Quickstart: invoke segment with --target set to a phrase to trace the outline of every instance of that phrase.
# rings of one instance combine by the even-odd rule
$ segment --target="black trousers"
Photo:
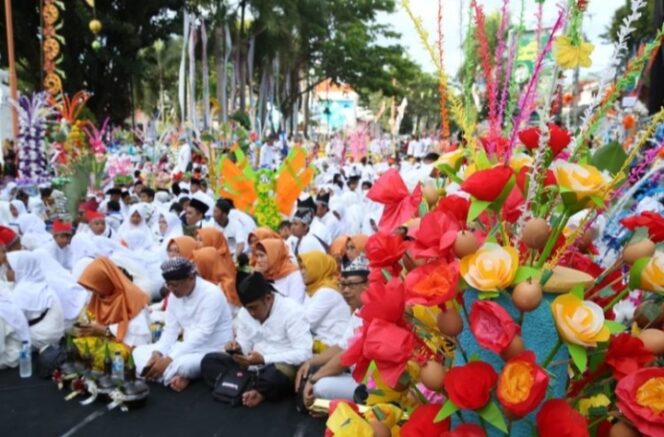
[[[277,401],[293,393],[293,377],[288,375],[290,366],[270,364],[259,369],[252,387],[264,396],[266,400]],[[207,385],[213,388],[220,374],[240,369],[241,368],[228,353],[211,353],[205,355],[201,363],[201,369],[202,377]]]

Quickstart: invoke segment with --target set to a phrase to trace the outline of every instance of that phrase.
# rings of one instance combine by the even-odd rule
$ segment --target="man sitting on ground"
[[[297,367],[311,357],[313,340],[301,306],[293,300],[276,294],[271,286],[260,273],[254,273],[245,279],[240,285],[238,292],[239,298],[243,306],[236,319],[237,327],[236,340],[227,344],[225,348],[226,353],[212,353],[205,356],[201,364],[203,379],[213,388],[220,374],[242,368],[258,365],[258,374],[254,385],[242,395],[242,404],[248,407],[254,407],[266,399],[272,401],[281,399],[290,393]]]

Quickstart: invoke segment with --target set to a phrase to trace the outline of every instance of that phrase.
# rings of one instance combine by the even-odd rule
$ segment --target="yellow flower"
[[[587,347],[593,347],[597,345],[597,342],[603,342],[608,340],[610,336],[610,332],[604,324],[604,313],[601,307],[593,302],[582,300],[571,294],[565,294],[558,297],[552,302],[551,307],[554,319],[559,333],[564,340],[571,343]]]
[[[641,406],[650,409],[655,415],[661,415],[664,410],[664,377],[655,377],[648,380],[638,388],[636,395],[636,401]]]
[[[518,173],[524,166],[529,166],[533,163],[533,159],[530,155],[523,153],[513,154],[509,162],[510,167]]]
[[[587,417],[588,413],[591,408],[596,408],[609,406],[611,403],[610,399],[604,394],[600,394],[579,400],[578,409],[580,413]]]
[[[472,287],[481,291],[494,291],[508,287],[514,278],[519,264],[518,254],[515,248],[511,247],[503,247],[494,243],[485,243],[479,250],[474,253],[463,258],[460,263],[460,271],[465,281]]]
[[[643,270],[641,274],[641,288],[648,291],[659,292],[664,292],[664,252],[657,251],[653,256]]]
[[[453,151],[445,153],[436,161],[435,165],[436,167],[440,165],[445,164],[449,166],[454,169],[458,163],[464,156],[463,149],[459,148]]]
[[[592,195],[599,195],[611,181],[610,177],[602,172],[594,166],[588,165],[569,163],[558,159],[551,167],[554,174],[558,185],[563,188],[575,193],[578,201]]]
[[[558,65],[564,69],[573,69],[577,67],[589,67],[592,65],[592,61],[590,57],[594,49],[594,45],[587,42],[581,42],[577,45],[574,45],[568,36],[558,36],[553,43],[553,55]]]
[[[345,402],[339,403],[334,412],[328,419],[326,423],[327,428],[331,430],[335,436],[344,437],[372,437],[374,434],[373,430],[370,425]]]

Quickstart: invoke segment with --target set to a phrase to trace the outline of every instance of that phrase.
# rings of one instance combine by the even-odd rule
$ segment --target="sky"
[[[607,43],[599,36],[607,30],[615,10],[624,4],[625,0],[590,0],[583,24],[583,31],[589,41],[596,45],[592,57],[593,65],[587,71],[592,72],[602,72],[608,67],[613,45]],[[444,46],[445,69],[451,75],[456,75],[462,59],[461,40],[460,30],[465,31],[467,24],[467,13],[471,0],[443,0]],[[435,68],[422,44],[411,20],[401,5],[401,0],[396,0],[397,10],[394,14],[383,14],[378,21],[391,24],[393,29],[401,34],[401,43],[407,50],[411,58],[419,64],[427,71],[434,72]],[[431,43],[435,44],[438,7],[438,0],[410,0],[411,10],[421,18],[424,26],[429,33]],[[536,28],[535,12],[537,3],[533,0],[523,0],[525,4],[524,20],[527,28]],[[543,19],[545,27],[553,24],[557,17],[556,0],[545,0]],[[501,8],[502,0],[477,0],[483,7],[486,15]],[[521,0],[510,0],[509,5],[512,22],[516,22],[519,16]]]

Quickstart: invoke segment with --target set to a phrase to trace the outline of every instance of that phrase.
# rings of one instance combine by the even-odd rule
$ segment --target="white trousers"
[[[180,356],[173,360],[169,366],[165,370],[161,381],[166,385],[170,384],[171,380],[176,376],[180,376],[191,380],[199,378],[201,374],[201,362],[206,353],[193,353]],[[136,368],[137,376],[140,376],[145,366],[151,357],[156,348],[154,344],[137,346],[133,351],[133,356]]]
[[[341,375],[322,378],[315,383],[313,392],[316,399],[333,400],[339,399],[352,401],[355,390],[358,386],[358,384],[353,378],[351,374],[345,373]]]

